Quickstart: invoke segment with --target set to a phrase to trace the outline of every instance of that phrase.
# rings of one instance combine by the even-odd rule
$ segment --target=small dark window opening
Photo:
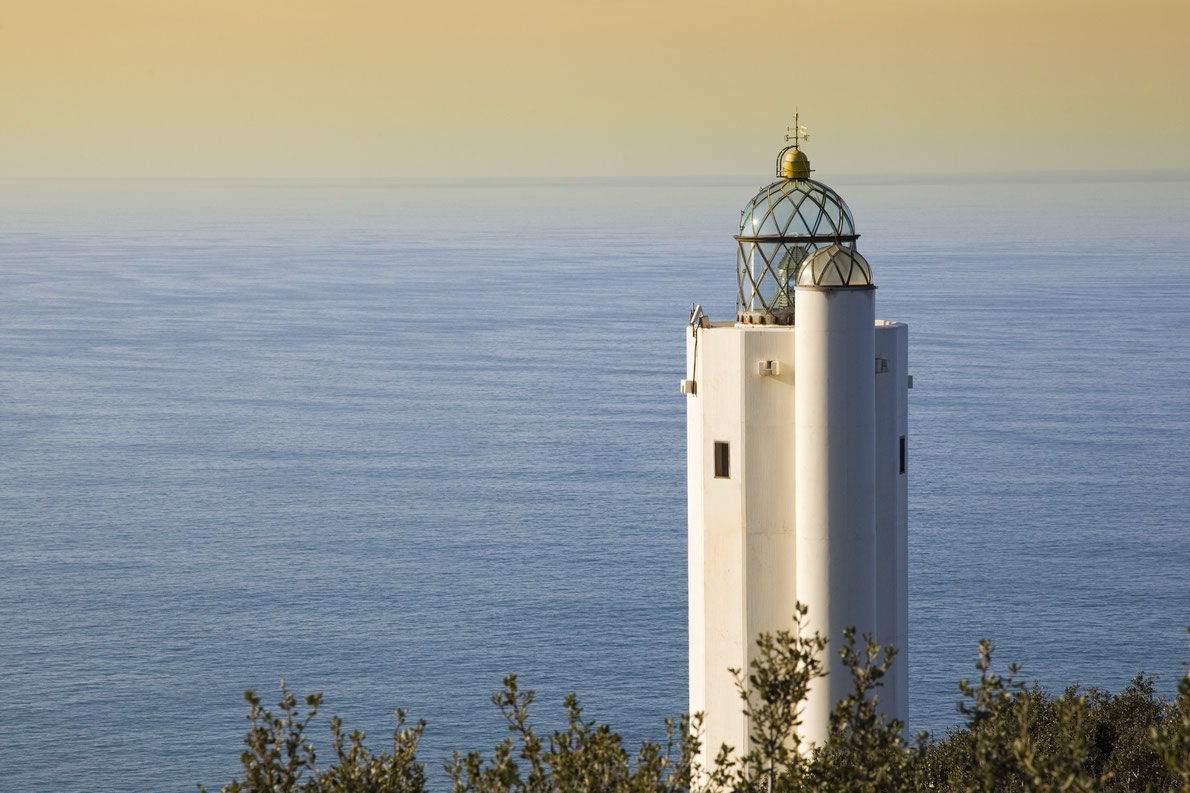
[[[899,444],[900,464],[900,473],[905,475],[906,471],[907,453],[906,437],[901,435]]]
[[[714,454],[715,478],[729,478],[730,472],[730,455],[728,442],[722,442],[716,441],[714,444]]]

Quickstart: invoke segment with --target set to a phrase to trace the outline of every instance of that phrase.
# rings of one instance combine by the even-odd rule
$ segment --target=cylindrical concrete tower
[[[809,606],[810,627],[829,639],[827,677],[813,683],[803,718],[802,739],[823,743],[832,706],[851,690],[851,681],[836,652],[845,629],[853,626],[859,635],[876,632],[875,451],[875,343],[874,288],[868,263],[854,249],[831,245],[810,255],[799,268],[796,291],[795,392],[797,599]]]

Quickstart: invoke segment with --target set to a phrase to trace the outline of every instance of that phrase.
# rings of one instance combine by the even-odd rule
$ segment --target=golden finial
[[[777,164],[777,175],[786,179],[809,179],[811,171],[808,158],[799,148],[801,141],[807,141],[809,137],[805,126],[801,125],[799,115],[795,108],[794,121],[794,126],[787,128],[785,139],[787,143],[792,141],[792,146],[788,146],[778,155]]]
[[[793,141],[793,148],[798,150],[800,141],[808,141],[809,137],[806,127],[799,124],[799,113],[795,108],[795,124],[791,127],[787,127],[787,133],[785,136],[785,142]],[[789,132],[793,133],[791,137]]]

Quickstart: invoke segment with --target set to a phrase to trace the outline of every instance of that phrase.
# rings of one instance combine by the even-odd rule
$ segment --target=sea
[[[328,763],[330,714],[380,748],[390,747],[396,707],[427,723],[419,753],[435,791],[449,787],[441,765],[453,751],[488,750],[508,734],[490,698],[508,674],[537,695],[530,714],[542,732],[564,723],[563,696],[576,691],[588,718],[611,724],[631,744],[664,737],[664,719],[687,709],[684,337],[693,302],[716,320],[734,316],[734,240],[740,212],[765,178],[667,180],[0,180],[0,789],[16,791],[178,791],[225,785],[236,775],[247,721],[246,688],[273,704],[287,690],[325,695],[309,734]],[[848,200],[877,286],[877,316],[910,326],[910,561],[910,732],[960,725],[958,680],[973,677],[979,639],[993,639],[995,668],[1021,663],[1021,678],[1058,690],[1075,683],[1118,691],[1143,670],[1168,697],[1190,656],[1190,173],[836,177],[817,173]]]

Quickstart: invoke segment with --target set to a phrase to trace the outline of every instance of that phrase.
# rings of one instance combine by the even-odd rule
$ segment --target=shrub
[[[699,767],[701,714],[668,719],[664,742],[645,741],[633,756],[610,726],[586,720],[575,695],[566,697],[567,725],[543,739],[536,734],[528,715],[534,696],[509,675],[491,701],[503,714],[510,734],[485,758],[481,752],[456,753],[443,765],[455,793],[770,793],[943,793],[1190,793],[1190,669],[1180,681],[1174,702],[1156,696],[1153,679],[1140,674],[1119,694],[1073,686],[1055,696],[1019,680],[1019,667],[1011,664],[1004,676],[993,671],[991,642],[980,641],[976,683],[961,680],[959,709],[966,721],[936,741],[925,733],[908,742],[899,721],[886,718],[879,708],[879,690],[897,653],[848,630],[838,651],[854,683],[850,694],[834,707],[826,744],[808,749],[797,738],[802,706],[812,681],[823,674],[824,637],[805,634],[807,608],[798,604],[792,630],[761,635],[747,675],[733,669],[750,724],[750,745],[745,753],[721,746],[709,768]],[[422,793],[426,788],[425,766],[415,758],[425,722],[405,726],[406,712],[397,709],[392,752],[372,753],[359,730],[345,737],[340,719],[330,720],[333,764],[319,769],[307,731],[321,704],[321,694],[306,696],[304,716],[283,681],[277,711],[264,708],[254,691],[245,692],[251,723],[241,757],[242,777],[221,788],[224,793]]]

